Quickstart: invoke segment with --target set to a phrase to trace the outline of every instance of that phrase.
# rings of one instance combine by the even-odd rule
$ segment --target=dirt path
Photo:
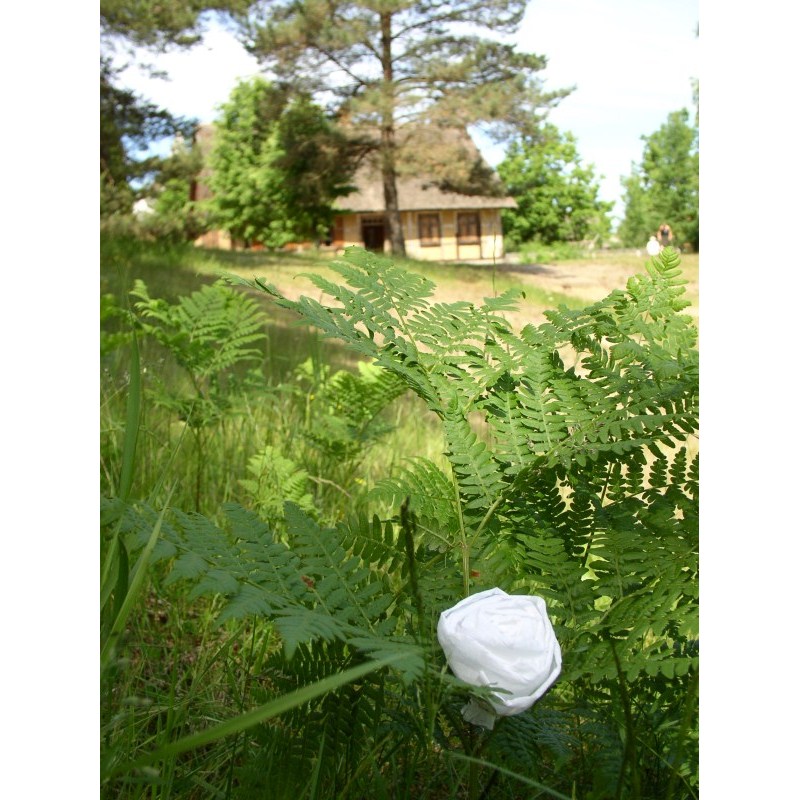
[[[525,276],[540,287],[578,297],[592,302],[602,299],[615,289],[623,289],[631,276],[645,271],[647,257],[623,256],[616,260],[609,258],[558,263],[551,265],[509,265],[506,269]],[[696,300],[698,293],[698,284],[697,280],[698,264],[697,256],[685,256],[684,261],[684,278],[687,282],[686,290],[689,299]]]
[[[646,271],[647,256],[624,254],[550,264],[505,264],[497,267],[498,273],[517,283],[534,287],[542,292],[559,296],[565,295],[588,304],[602,299],[616,289],[625,289],[629,277]],[[487,288],[479,284],[465,283],[461,285],[453,283],[440,285],[437,289],[437,298],[444,302],[459,300],[469,300],[480,304]],[[692,304],[685,311],[698,320],[698,274],[699,270],[698,255],[683,258],[684,279],[686,283],[686,295]],[[509,316],[514,324],[521,326],[530,322],[536,324],[545,321],[544,312],[548,308],[557,307],[560,303],[556,300],[548,306],[522,302],[520,311]]]

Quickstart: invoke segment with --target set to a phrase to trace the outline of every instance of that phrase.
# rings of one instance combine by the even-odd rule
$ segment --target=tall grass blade
[[[140,357],[137,338],[134,330],[131,339],[131,352],[129,374],[129,386],[126,407],[126,422],[122,453],[122,460],[117,495],[123,502],[127,501],[132,486],[141,409],[141,384]],[[104,608],[112,591],[110,577],[115,560],[117,560],[117,579],[113,589],[116,600],[113,617],[118,616],[124,598],[128,593],[129,566],[127,552],[119,536],[119,531],[117,526],[102,568],[101,577],[101,608]]]
[[[128,582],[130,578],[130,569],[128,553],[124,543],[120,537],[118,530],[115,534],[115,539],[119,550],[118,567],[118,577],[116,587],[114,593],[114,607],[112,615],[112,619],[116,619],[122,610],[125,598],[128,592]]]
[[[139,428],[139,423],[141,408],[141,387],[140,358],[137,338],[134,330],[131,343],[130,381],[127,402],[125,435],[123,445],[120,481],[117,496],[124,501],[128,499],[133,480],[136,450]]]
[[[308,793],[308,800],[317,800],[321,767],[323,759],[324,753],[326,736],[324,731],[323,733],[317,757],[310,783],[310,787]]]
[[[373,660],[328,677],[271,701],[250,711],[198,733],[190,735],[159,748],[127,764],[118,766],[110,772],[109,777],[204,746],[218,740],[238,733],[277,716],[377,670],[381,669],[399,660],[399,655],[383,659]]]
[[[101,667],[106,665],[114,646],[122,631],[143,587],[150,556],[160,535],[162,525],[174,488],[174,486],[170,491],[163,508],[156,522],[146,545],[135,566],[133,575],[123,601],[106,640],[101,649]]]
[[[448,750],[447,755],[452,758],[459,760],[465,761],[471,764],[485,767],[496,771],[502,774],[559,800],[572,800],[574,799],[527,777],[487,761]]]

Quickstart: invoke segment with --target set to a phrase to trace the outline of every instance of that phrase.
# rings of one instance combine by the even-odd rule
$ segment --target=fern
[[[369,499],[397,508],[408,497],[417,518],[417,526],[424,543],[434,550],[447,551],[453,548],[458,539],[459,523],[457,502],[451,479],[437,465],[426,459],[419,458],[400,468],[393,477],[379,480],[369,494]]]
[[[291,502],[308,513],[313,511],[313,499],[308,490],[308,474],[291,460],[283,456],[273,446],[266,446],[263,450],[251,457],[247,469],[252,478],[240,479],[240,483],[250,496],[255,508],[263,518],[274,525],[284,517],[284,502]]]
[[[237,395],[245,385],[253,386],[264,383],[251,373],[242,381],[235,373],[236,369],[261,358],[262,351],[254,345],[266,338],[264,327],[267,318],[255,300],[226,286],[221,280],[171,304],[162,299],[151,298],[144,281],[136,280],[131,295],[139,300],[134,304],[141,329],[167,349],[188,377],[188,385],[170,386],[157,382],[154,398],[156,403],[168,409],[187,424],[192,433],[197,452],[194,485],[195,508],[199,508],[205,491],[208,428],[221,423],[234,412]]]
[[[391,431],[392,427],[383,420],[381,414],[388,405],[406,391],[405,385],[395,376],[369,363],[359,362],[357,375],[343,369],[331,375],[327,365],[317,365],[309,359],[295,370],[300,384],[308,386],[308,423],[303,429],[301,435],[324,455],[336,463],[353,462],[363,457],[367,448]]]
[[[171,305],[162,299],[151,298],[144,282],[138,278],[131,293],[138,300],[135,304],[143,329],[171,351],[180,365],[196,379],[206,379],[231,367],[240,362],[260,358],[260,351],[252,345],[266,338],[263,329],[266,317],[255,301],[230,289],[221,280],[210,286],[205,286],[188,296],[180,297],[176,304]]]
[[[170,581],[189,581],[194,594],[219,595],[220,621],[254,615],[271,621],[284,647],[269,658],[266,692],[281,692],[372,655],[400,657],[399,681],[383,672],[257,732],[270,759],[284,759],[299,782],[312,764],[332,795],[370,796],[392,770],[402,770],[409,786],[448,748],[478,750],[457,714],[467,688],[446,673],[434,632],[439,613],[469,592],[493,586],[545,596],[562,646],[564,668],[560,684],[532,711],[504,723],[485,749],[498,763],[574,795],[573,778],[585,797],[663,797],[666,784],[693,789],[685,774],[697,753],[693,743],[698,657],[698,461],[693,442],[698,426],[698,365],[695,327],[686,315],[676,253],[667,250],[621,290],[585,309],[548,311],[546,323],[514,331],[502,316],[517,303],[513,291],[481,304],[435,302],[434,284],[366,251],[351,249],[333,267],[343,282],[311,277],[328,300],[289,299],[263,281],[237,281],[267,291],[279,305],[294,310],[328,337],[337,337],[385,374],[365,366],[359,376],[322,375],[314,393],[316,430],[308,438],[332,459],[354,456],[380,430],[379,411],[403,390],[414,391],[440,419],[446,471],[423,459],[411,460],[376,485],[369,498],[388,510],[386,520],[355,507],[334,527],[322,526],[296,504],[286,503],[279,536],[275,532],[277,496],[305,497],[304,477],[299,466],[272,450],[253,461],[252,478],[274,473],[275,492],[262,495],[269,523],[240,506],[225,505],[219,520],[173,511],[153,556],[171,563]],[[146,540],[155,513],[147,507],[121,509],[116,505],[131,550]],[[295,738],[284,734],[312,724],[319,735]],[[519,791],[496,776],[502,795]],[[443,785],[456,786],[460,778],[449,772]],[[251,772],[254,791],[269,791]]]
[[[675,661],[673,632],[696,637],[696,486],[685,470],[691,460],[682,444],[697,431],[698,375],[695,327],[680,311],[686,306],[676,253],[668,249],[625,288],[582,310],[548,311],[546,323],[514,332],[501,315],[516,303],[512,292],[482,304],[432,302],[434,285],[365,252],[349,248],[344,260],[332,265],[345,283],[313,279],[332,301],[288,300],[276,288],[260,284],[280,305],[294,310],[328,336],[340,339],[396,376],[441,418],[444,446],[453,474],[447,477],[420,463],[379,484],[373,496],[396,503],[409,496],[428,543],[437,542],[459,565],[465,587],[482,564],[470,562],[503,552],[510,581],[548,595],[561,622],[565,651],[575,650],[567,673],[612,681],[615,671],[608,637],[621,641],[629,677],[658,669],[666,674],[694,666],[694,660]],[[482,418],[482,434],[471,423],[476,412]]]
[[[167,581],[189,580],[193,583],[192,596],[221,595],[223,599],[219,621],[255,615],[272,620],[281,636],[287,656],[291,657],[300,644],[316,641],[340,641],[365,654],[398,655],[404,674],[411,680],[421,669],[421,653],[401,625],[402,615],[393,618],[384,613],[394,600],[382,573],[374,571],[359,555],[349,554],[343,545],[341,531],[322,529],[298,507],[287,502],[285,516],[286,542],[278,540],[257,515],[231,503],[225,506],[222,528],[204,516],[174,510],[155,558],[175,557]],[[146,507],[137,513],[130,509],[122,530],[140,545],[154,513]]]

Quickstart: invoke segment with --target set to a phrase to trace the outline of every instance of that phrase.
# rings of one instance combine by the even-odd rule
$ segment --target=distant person
[[[649,240],[646,246],[647,253],[651,256],[655,256],[659,254],[661,247],[655,235],[651,235]]]
[[[658,237],[662,249],[665,247],[670,246],[672,241],[672,232],[670,226],[666,223],[662,223],[658,230]]]

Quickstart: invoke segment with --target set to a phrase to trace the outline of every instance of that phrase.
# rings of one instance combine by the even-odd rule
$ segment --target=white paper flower
[[[524,712],[550,688],[561,671],[561,651],[542,598],[536,596],[510,595],[497,587],[468,597],[441,614],[437,630],[437,635],[453,673],[467,684],[506,690],[502,692],[493,692],[489,704],[474,697],[461,712],[467,721],[492,729],[496,715],[509,716]]]

